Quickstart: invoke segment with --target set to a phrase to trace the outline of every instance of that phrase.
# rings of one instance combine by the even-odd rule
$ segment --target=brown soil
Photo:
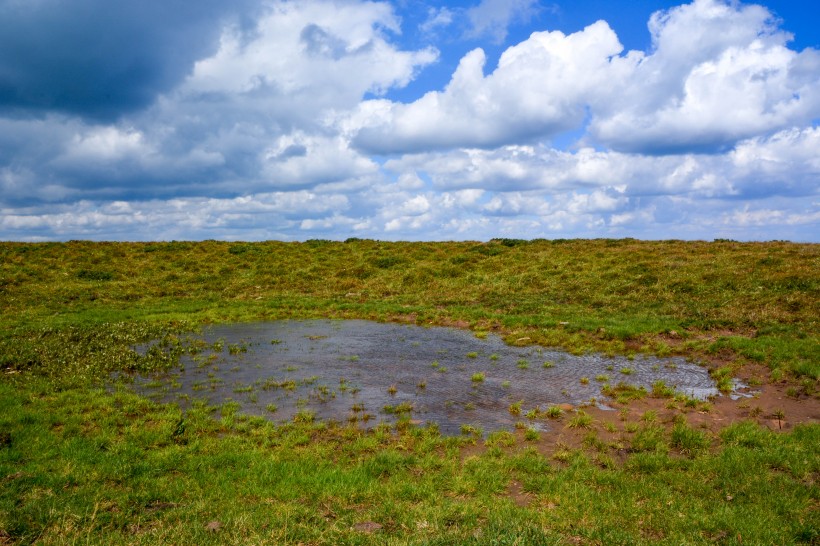
[[[517,445],[506,449],[511,452],[532,446],[556,464],[563,464],[566,454],[576,450],[583,450],[594,460],[623,464],[628,457],[633,432],[627,431],[627,426],[642,422],[642,416],[650,410],[656,413],[656,422],[671,429],[677,416],[682,414],[691,428],[708,431],[715,436],[724,428],[736,422],[751,420],[776,432],[787,432],[799,424],[820,422],[820,396],[816,393],[807,396],[800,386],[786,380],[770,381],[768,368],[753,363],[737,369],[734,376],[747,383],[760,384],[740,390],[741,397],[734,400],[724,394],[692,408],[667,398],[654,398],[650,396],[624,404],[611,400],[603,401],[613,410],[607,410],[596,407],[568,408],[560,418],[546,420],[551,430],[542,432],[537,441],[526,441],[523,430],[517,431]],[[507,487],[507,496],[518,505],[525,506],[532,500],[514,480]],[[567,426],[576,410],[582,409],[594,418],[590,428],[571,428]],[[480,440],[475,445],[464,447],[462,458],[479,455],[487,449]],[[710,363],[714,368],[723,364],[722,359],[716,358]]]

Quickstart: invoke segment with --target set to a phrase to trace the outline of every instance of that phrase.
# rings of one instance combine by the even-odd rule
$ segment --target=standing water
[[[136,378],[136,389],[164,401],[199,399],[216,406],[233,399],[245,413],[263,415],[277,422],[289,421],[301,412],[322,420],[361,422],[368,426],[405,417],[419,423],[435,422],[444,434],[457,434],[465,424],[488,431],[512,428],[516,422],[556,404],[599,404],[603,400],[602,385],[623,383],[649,389],[657,380],[687,396],[702,399],[719,393],[705,369],[681,358],[609,357],[598,354],[571,355],[565,352],[534,347],[513,347],[493,334],[479,340],[469,331],[438,327],[423,327],[355,320],[308,320],[222,325],[207,328],[201,337],[209,348],[195,355],[182,356],[180,367],[162,376]],[[546,429],[543,418],[535,423]]]

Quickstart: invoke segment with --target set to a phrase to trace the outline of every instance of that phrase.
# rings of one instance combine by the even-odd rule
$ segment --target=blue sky
[[[388,240],[484,240],[494,237],[538,238],[601,237],[820,241],[820,36],[810,2],[776,0],[760,3],[729,1],[482,0],[451,2],[327,0],[198,0],[122,0],[0,0],[0,240],[264,240],[372,238]]]

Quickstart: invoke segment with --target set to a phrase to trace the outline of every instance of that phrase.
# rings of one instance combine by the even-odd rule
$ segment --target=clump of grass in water
[[[409,413],[413,411],[413,405],[408,402],[403,402],[397,405],[385,405],[383,408],[383,412],[387,414],[402,414]]]
[[[731,375],[732,371],[730,367],[721,367],[711,371],[710,373],[711,377],[715,380],[717,387],[720,392],[725,394],[731,392],[733,387],[733,383]]]
[[[545,369],[553,368],[555,365],[553,362],[549,361],[544,361],[542,367]]]
[[[515,416],[520,415],[522,410],[523,400],[519,400],[519,401],[512,404],[508,407],[508,410],[510,414]]]
[[[469,358],[470,358],[474,359],[478,357],[478,353],[476,352],[470,352],[465,355]]]
[[[485,381],[485,374],[482,372],[478,372],[473,374],[472,373],[471,380],[473,383],[480,383]]]
[[[248,349],[247,345],[243,343],[244,344],[229,344],[228,348],[229,354],[234,355],[243,353],[247,353]]]
[[[462,424],[460,428],[461,434],[471,436],[481,437],[483,431],[479,428],[472,425]]]
[[[663,380],[658,380],[652,383],[652,396],[656,398],[672,398],[676,395],[674,388],[667,386]]]
[[[520,359],[517,363],[517,367],[522,370],[525,370],[529,368],[529,363],[528,361],[524,359]]]
[[[308,410],[301,410],[295,414],[293,418],[293,422],[297,424],[306,424],[313,423],[315,419],[315,412]]]
[[[638,400],[646,397],[648,393],[644,387],[637,387],[620,382],[614,387],[608,384],[603,385],[601,388],[601,392],[605,395],[614,398],[618,403],[625,404],[633,400]]]

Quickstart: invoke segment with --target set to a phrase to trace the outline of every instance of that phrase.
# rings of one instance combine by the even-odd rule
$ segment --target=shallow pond
[[[438,327],[423,327],[355,320],[310,320],[212,326],[201,335],[208,347],[197,355],[182,357],[181,367],[160,376],[135,378],[136,390],[163,401],[177,401],[182,406],[197,398],[217,406],[229,400],[237,401],[245,413],[263,415],[275,421],[289,421],[302,411],[320,420],[355,421],[367,426],[408,417],[418,423],[435,422],[444,434],[457,434],[465,424],[487,431],[512,428],[518,420],[536,428],[549,429],[546,419],[527,420],[529,410],[544,410],[554,404],[606,403],[600,389],[605,382],[615,385],[621,382],[651,390],[652,383],[659,380],[688,396],[702,399],[718,393],[706,369],[680,358],[610,357],[598,354],[572,355],[565,352],[534,347],[513,347],[492,334],[481,340],[470,331]],[[513,416],[509,406],[520,402],[521,413]]]

